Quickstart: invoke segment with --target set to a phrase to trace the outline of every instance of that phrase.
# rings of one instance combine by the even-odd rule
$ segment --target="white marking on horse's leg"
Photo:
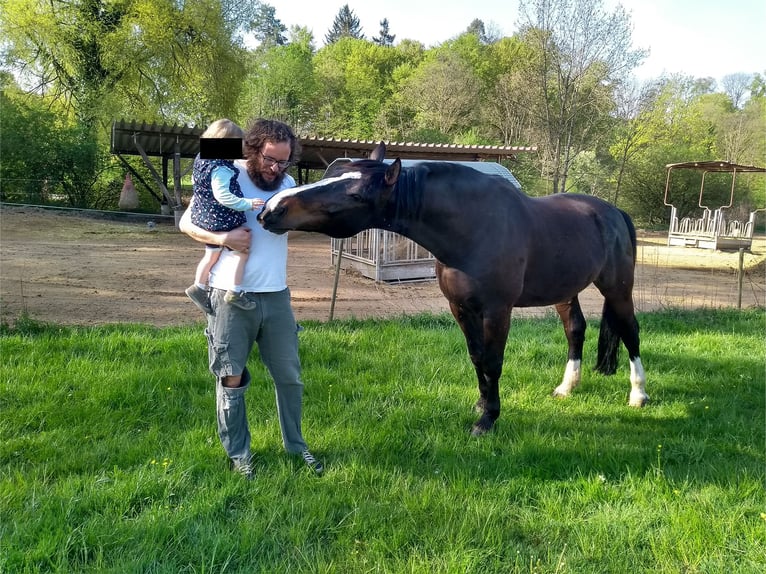
[[[554,389],[553,394],[554,397],[568,397],[573,389],[579,385],[581,380],[581,360],[568,360],[562,382],[559,386]]]
[[[630,361],[631,372],[630,376],[631,390],[629,397],[629,406],[636,407],[642,407],[649,401],[649,397],[645,391],[645,385],[646,381],[645,374],[640,358],[636,357]]]

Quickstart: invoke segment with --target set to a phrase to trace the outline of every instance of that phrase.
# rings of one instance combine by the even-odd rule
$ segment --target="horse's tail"
[[[599,334],[597,363],[595,369],[602,374],[611,375],[616,372],[620,345],[620,337],[617,330],[618,319],[608,300],[604,300]],[[634,225],[629,215],[622,210],[618,210],[624,219],[627,229],[632,248],[632,263],[635,268],[637,250],[637,237]]]
[[[635,265],[637,254],[637,237],[636,230],[631,218],[627,213],[623,211],[618,209],[624,220],[627,228],[632,247],[633,263],[635,267]]]
[[[603,307],[599,333],[597,362],[595,368],[596,371],[606,375],[611,375],[615,373],[617,368],[620,340],[616,327],[617,317],[609,304],[605,299]]]

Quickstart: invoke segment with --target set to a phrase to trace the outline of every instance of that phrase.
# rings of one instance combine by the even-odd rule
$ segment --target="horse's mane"
[[[392,202],[393,211],[392,215],[395,221],[399,221],[402,217],[419,218],[422,207],[423,189],[428,172],[428,170],[425,165],[419,165],[407,168],[402,168],[397,184]]]
[[[433,162],[425,161],[409,167],[402,167],[400,173],[394,193],[389,202],[383,209],[384,220],[390,223],[400,221],[404,219],[419,219],[422,210],[425,184],[429,178],[445,178],[451,181],[457,180],[461,176],[467,176],[471,182],[483,178],[496,178],[498,186],[506,186],[520,193],[516,186],[501,176],[479,172],[470,167],[461,164],[446,162]],[[372,160],[365,159],[339,166],[338,173],[361,170],[371,175],[374,181],[373,187],[383,187],[382,179],[389,165]]]
[[[393,196],[388,204],[384,208],[384,219],[388,221],[398,221],[404,217],[411,218],[419,217],[422,207],[422,191],[428,170],[423,164],[407,168],[402,167]],[[376,185],[384,186],[381,181],[384,177],[389,164],[382,164],[377,161],[364,159],[339,166],[337,173],[362,170],[367,173],[371,173]]]

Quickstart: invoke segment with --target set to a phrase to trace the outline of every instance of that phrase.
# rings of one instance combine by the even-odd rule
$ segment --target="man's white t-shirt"
[[[251,244],[240,290],[247,292],[275,292],[284,290],[287,286],[287,255],[288,251],[287,234],[274,234],[265,230],[256,220],[258,211],[245,211],[248,226],[251,230]],[[218,261],[212,268],[209,282],[212,287],[225,290],[233,289],[237,259],[230,250],[224,248]],[[286,174],[280,187],[273,191],[263,191],[253,183],[247,173],[245,160],[238,160],[234,162],[239,171],[238,181],[244,197],[250,199],[260,198],[265,201],[280,190],[296,186],[294,179]]]

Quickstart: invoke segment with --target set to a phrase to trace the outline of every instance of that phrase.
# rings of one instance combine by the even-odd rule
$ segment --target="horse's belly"
[[[584,282],[581,281],[562,284],[556,284],[552,282],[546,285],[533,285],[525,284],[521,294],[514,305],[517,307],[532,307],[547,306],[569,301],[576,296],[589,285],[592,281]]]

